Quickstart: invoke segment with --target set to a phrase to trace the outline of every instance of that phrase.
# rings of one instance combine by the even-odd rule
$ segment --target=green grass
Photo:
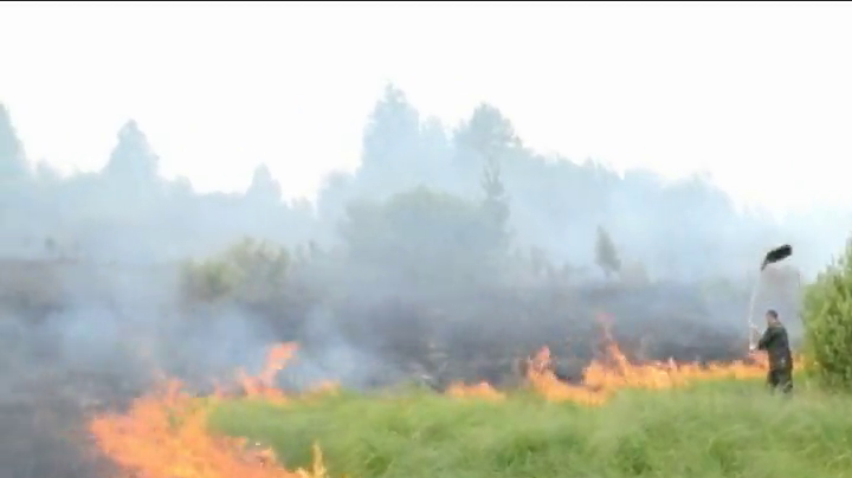
[[[593,410],[569,403],[548,403],[530,394],[518,393],[503,402],[461,400],[419,392],[407,392],[383,398],[346,395],[281,406],[255,401],[224,402],[212,412],[210,424],[214,430],[231,435],[244,436],[273,447],[288,467],[310,465],[312,442],[318,441],[332,476],[413,478],[428,477],[489,478],[616,478],[632,476],[684,478],[726,477],[781,478],[852,477],[852,400],[800,388],[792,399],[768,395],[759,382],[712,383],[693,388],[660,392],[636,391],[623,393],[604,406]]]

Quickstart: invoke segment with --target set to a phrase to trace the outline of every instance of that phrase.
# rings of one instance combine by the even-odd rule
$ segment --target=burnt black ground
[[[0,429],[4,430],[0,438],[0,461],[3,465],[2,476],[10,478],[83,478],[116,476],[116,471],[110,463],[98,454],[86,431],[86,415],[91,410],[77,402],[75,397],[65,395],[53,385],[35,384],[17,384],[23,392],[4,398],[0,406]]]
[[[0,377],[2,389],[0,396],[0,472],[1,478],[106,478],[118,476],[118,470],[107,460],[98,453],[87,430],[88,419],[92,414],[110,409],[120,409],[137,392],[128,388],[118,376],[71,369],[56,359],[49,344],[25,339],[10,331],[18,328],[6,323],[0,335]]]

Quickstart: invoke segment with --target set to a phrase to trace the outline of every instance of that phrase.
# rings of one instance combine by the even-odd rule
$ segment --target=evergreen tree
[[[14,181],[18,181],[24,178],[28,175],[27,163],[23,147],[18,137],[11,120],[10,114],[3,104],[0,104],[0,178],[3,182]]]
[[[803,317],[805,329],[805,350],[806,368],[822,385],[836,389],[852,389],[852,356],[849,352],[852,348],[852,259],[852,240],[849,240],[842,256],[826,268],[806,290],[803,311]]]
[[[597,265],[602,269],[607,278],[619,273],[621,269],[621,262],[614,243],[609,234],[603,227],[598,226],[595,253]]]

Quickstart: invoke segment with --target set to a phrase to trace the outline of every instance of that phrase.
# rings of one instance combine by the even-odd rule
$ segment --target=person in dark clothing
[[[776,311],[771,309],[766,312],[767,327],[757,344],[757,349],[767,351],[769,366],[769,371],[767,375],[767,384],[773,391],[780,390],[786,394],[792,393],[793,384],[792,379],[793,367],[792,358],[787,331],[779,319]]]

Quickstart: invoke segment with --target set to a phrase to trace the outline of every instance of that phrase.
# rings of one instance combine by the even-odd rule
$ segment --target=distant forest
[[[635,170],[620,174],[591,160],[581,164],[559,156],[546,157],[528,148],[515,132],[511,123],[496,107],[482,103],[463,124],[451,129],[435,119],[423,118],[399,89],[389,85],[373,111],[364,132],[360,166],[352,173],[330,173],[314,202],[302,200],[283,201],[281,187],[264,164],[257,166],[250,186],[243,194],[198,194],[187,179],[166,180],[158,174],[159,158],[139,125],[131,120],[120,129],[114,149],[101,171],[62,177],[46,164],[35,164],[26,157],[25,148],[17,138],[10,113],[0,105],[0,162],[3,183],[0,190],[5,227],[0,232],[0,254],[15,257],[63,256],[102,261],[164,261],[212,253],[246,236],[290,246],[312,243],[323,247],[340,242],[348,215],[359,202],[386,200],[396,194],[422,188],[475,202],[490,193],[482,186],[487,174],[494,175],[507,209],[507,240],[512,250],[593,277],[609,274],[596,266],[598,237],[605,234],[620,258],[621,266],[657,278],[692,280],[737,277],[750,273],[762,249],[790,239],[817,240],[799,223],[782,225],[758,215],[739,212],[725,193],[700,177],[669,183],[651,171]],[[835,237],[814,247],[798,248],[818,267],[835,247],[844,239]]]

